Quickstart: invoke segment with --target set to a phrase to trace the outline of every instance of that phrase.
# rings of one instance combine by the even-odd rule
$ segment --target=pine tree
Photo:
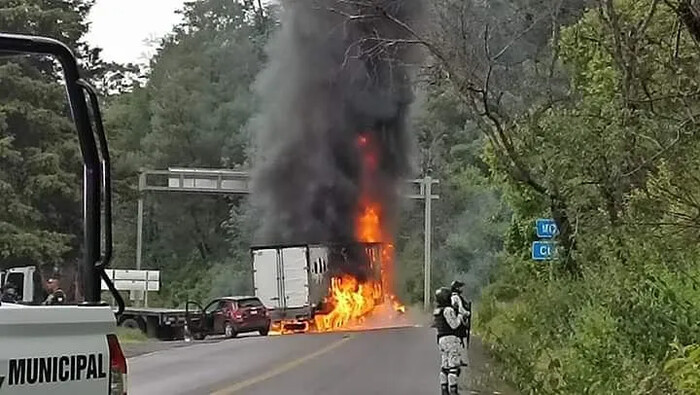
[[[80,255],[81,235],[81,196],[82,174],[81,157],[75,131],[71,121],[59,66],[55,60],[37,56],[18,56],[0,58],[0,268],[22,265],[37,265],[43,268],[55,266],[71,266]],[[86,15],[94,1],[24,0],[0,0],[0,31],[52,37],[75,49],[78,56],[88,48],[80,41],[87,30]]]

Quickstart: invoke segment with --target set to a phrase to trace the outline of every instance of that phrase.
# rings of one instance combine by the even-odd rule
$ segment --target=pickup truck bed
[[[125,327],[139,329],[149,337],[164,340],[182,339],[184,335],[184,327],[186,319],[186,310],[182,309],[156,308],[130,308],[125,309],[119,320],[119,325]]]
[[[108,306],[93,307],[71,306],[32,306],[3,303],[0,308],[0,394],[27,394],[50,393],[56,395],[91,394],[109,394],[110,354],[107,335],[114,334],[116,329],[114,314]]]

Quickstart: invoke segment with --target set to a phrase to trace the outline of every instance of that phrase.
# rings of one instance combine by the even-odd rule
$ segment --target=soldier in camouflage
[[[459,328],[463,325],[464,317],[451,305],[451,289],[443,287],[436,291],[436,301],[437,307],[433,314],[434,323],[433,324],[437,331],[437,337],[441,360],[441,368],[439,376],[442,395],[454,395],[458,394],[458,379],[461,372],[461,349],[459,336]]]
[[[458,337],[460,338],[461,352],[461,366],[467,366],[468,355],[467,350],[469,343],[471,324],[471,303],[462,297],[462,288],[465,284],[460,281],[456,280],[451,283],[451,305],[456,309],[458,313],[462,315],[464,320],[458,331]]]

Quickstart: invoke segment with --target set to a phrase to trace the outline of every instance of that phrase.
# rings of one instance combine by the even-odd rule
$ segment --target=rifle
[[[467,323],[465,323],[466,327],[466,334],[467,348],[469,348],[470,342],[471,325],[472,313],[472,305],[471,301],[466,301],[466,309],[469,313],[469,316],[467,320]]]
[[[468,317],[461,323],[464,327],[463,337],[460,336],[460,341],[464,347],[464,338],[466,338],[466,345],[468,349],[470,343],[471,321],[472,310],[471,305],[471,301],[466,301],[460,294],[461,303],[464,308],[468,313]],[[452,307],[457,311],[459,311],[459,306],[455,303]]]

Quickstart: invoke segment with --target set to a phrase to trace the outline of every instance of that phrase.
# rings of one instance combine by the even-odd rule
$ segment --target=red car
[[[239,333],[258,332],[261,336],[266,336],[269,332],[271,321],[269,313],[266,308],[257,297],[245,296],[231,296],[216,299],[209,303],[203,310],[198,327],[193,331],[195,339],[201,339],[208,335],[219,335],[223,334],[227,338],[231,338],[236,337]]]

